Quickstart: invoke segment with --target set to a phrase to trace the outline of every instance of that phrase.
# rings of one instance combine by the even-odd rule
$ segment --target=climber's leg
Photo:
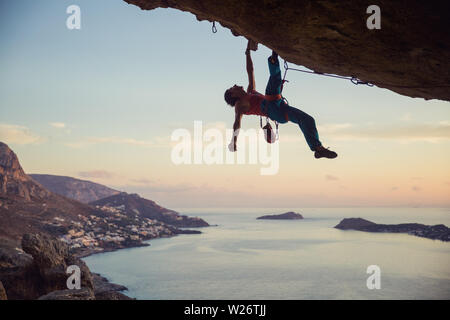
[[[265,93],[267,95],[276,95],[281,94],[281,86],[282,82],[281,75],[281,71],[279,66],[278,55],[275,59],[273,55],[268,58],[268,63],[270,75],[266,88]],[[285,118],[285,112],[281,109],[282,99],[271,101],[264,100],[262,108],[265,111],[269,118],[280,123],[284,123],[288,121]]]
[[[266,88],[265,93],[267,95],[276,95],[281,93],[281,83],[282,85],[281,72],[278,57],[275,59],[273,63],[272,64],[271,58],[272,60],[272,56],[271,55],[268,59],[268,63],[270,75]]]
[[[322,145],[319,139],[319,135],[316,126],[314,118],[302,111],[296,108],[290,106],[286,106],[287,113],[290,121],[299,125],[300,128],[304,135],[309,147],[312,151],[316,151]]]

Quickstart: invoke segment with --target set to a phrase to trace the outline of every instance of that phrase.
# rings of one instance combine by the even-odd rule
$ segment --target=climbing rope
[[[283,81],[282,86],[285,82],[289,82],[285,78],[288,70],[298,71],[300,72],[319,75],[331,77],[340,79],[349,80],[354,84],[357,85],[361,84],[366,85],[373,88],[374,84],[372,83],[363,81],[354,76],[349,77],[330,74],[313,71],[298,69],[289,67],[285,59],[284,64],[285,73],[284,71]],[[380,83],[378,84],[386,87],[407,88],[418,88],[416,89],[424,88],[422,89],[431,88],[443,88],[450,87],[450,84],[438,84],[426,86],[418,86],[400,85],[385,83]]]
[[[284,64],[284,68],[285,70],[282,84],[284,84],[284,82],[288,82],[285,78],[288,71],[289,70],[297,71],[305,73],[313,74],[331,77],[340,79],[349,80],[354,84],[357,85],[361,84],[366,85],[370,87],[374,87],[374,84],[367,82],[361,80],[354,76],[349,77],[331,74],[323,73],[315,71],[313,71],[298,69],[289,67],[287,62],[285,59]]]
[[[217,31],[217,29],[215,25],[215,21],[213,21],[212,28],[212,33],[216,33]]]
[[[288,101],[282,94],[284,83],[289,82],[286,78],[287,72],[290,70],[306,73],[324,76],[341,79],[352,81],[351,82],[356,85],[366,85],[370,87],[374,87],[374,84],[369,82],[363,81],[354,76],[342,76],[338,75],[300,69],[294,68],[290,68],[286,60],[284,60],[284,72],[281,85],[280,92],[282,100],[288,105],[290,105]],[[415,86],[401,85],[382,83],[378,84],[386,87],[407,88],[415,88],[419,89],[432,88],[445,88],[450,87],[450,84],[438,84],[426,86]],[[262,125],[262,116],[260,116],[260,125],[263,130],[269,125],[269,119],[270,118],[266,117],[266,125],[264,128]],[[278,122],[274,120],[276,127],[276,134],[275,141],[279,139]]]

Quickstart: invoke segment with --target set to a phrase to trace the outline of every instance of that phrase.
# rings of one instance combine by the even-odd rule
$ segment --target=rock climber
[[[311,116],[304,112],[287,104],[281,95],[281,88],[282,84],[281,73],[277,52],[272,51],[272,55],[268,58],[268,62],[270,75],[264,95],[255,90],[254,71],[250,51],[257,51],[257,44],[251,40],[249,40],[246,51],[246,67],[248,75],[249,84],[246,92],[242,86],[235,85],[225,91],[224,97],[227,104],[235,108],[235,119],[233,127],[234,133],[232,140],[229,145],[229,150],[233,152],[237,150],[236,142],[243,115],[255,115],[269,118],[279,123],[286,123],[290,121],[298,125],[303,133],[309,147],[314,153],[315,158],[327,158],[332,159],[337,157],[337,153],[322,146],[319,137],[315,122]]]

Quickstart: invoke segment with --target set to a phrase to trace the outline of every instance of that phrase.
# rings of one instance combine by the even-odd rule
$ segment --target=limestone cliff
[[[17,196],[23,198],[23,200],[28,201],[35,199],[41,199],[49,196],[50,193],[44,188],[32,180],[23,170],[15,153],[4,143],[0,142],[0,196]]]
[[[249,0],[243,1],[229,0],[124,0],[146,10],[158,8],[173,8],[193,13],[200,20],[215,21],[228,28],[236,35],[240,35],[258,42],[276,51],[289,62],[304,66],[315,71],[346,76],[355,76],[362,80],[407,96],[434,99],[450,100],[450,3],[446,1],[426,1],[416,0],[402,1],[378,0],[375,4],[381,8],[381,29],[369,30],[366,26],[366,20],[370,15],[365,12],[374,1],[358,0],[344,0],[340,1],[326,0]]]

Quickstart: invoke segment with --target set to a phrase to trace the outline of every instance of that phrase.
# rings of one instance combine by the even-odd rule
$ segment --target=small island
[[[296,220],[303,219],[303,217],[301,214],[293,212],[286,212],[286,213],[274,215],[266,215],[258,217],[257,219],[280,220]]]
[[[450,241],[450,229],[442,224],[432,226],[415,223],[393,224],[379,224],[360,218],[344,218],[339,224],[333,227],[342,230],[352,230],[370,232],[402,233],[404,233],[435,240]]]

